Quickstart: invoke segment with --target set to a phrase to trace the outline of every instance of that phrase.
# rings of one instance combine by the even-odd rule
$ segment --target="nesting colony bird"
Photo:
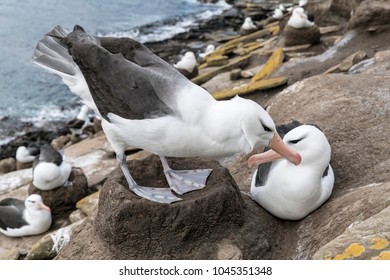
[[[201,59],[205,59],[205,57],[209,54],[210,54],[215,51],[215,46],[213,44],[209,44],[206,48],[205,52],[204,53],[200,53],[199,56]]]
[[[258,146],[268,146],[298,165],[300,161],[300,155],[287,147],[276,132],[274,122],[264,109],[253,101],[237,97],[230,100],[216,101],[207,91],[188,80],[173,67],[153,53],[142,44],[129,38],[94,37],[87,34],[82,27],[76,25],[71,33],[58,25],[38,43],[33,56],[33,62],[61,76],[65,83],[72,86],[71,90],[91,103],[96,104],[95,113],[102,117],[102,127],[117,156],[118,161],[130,188],[137,195],[150,200],[162,203],[170,203],[182,200],[170,191],[180,194],[204,188],[211,169],[194,170],[171,170],[164,156],[181,157],[220,157],[232,155],[236,153],[248,153]],[[170,188],[151,188],[138,185],[132,177],[126,164],[125,150],[128,146],[137,147],[154,153],[160,156],[166,178]]]
[[[41,145],[39,157],[34,160],[33,167],[33,180],[32,182],[34,186],[41,190],[49,190],[57,188],[61,186],[66,186],[71,183],[68,180],[72,169],[70,164],[63,160],[62,155],[50,145],[46,144],[42,146]]]
[[[89,109],[87,105],[82,105],[82,106],[79,113],[76,117],[75,119],[68,123],[68,127],[70,128],[72,132],[78,135],[82,135],[84,133],[84,129],[88,127],[93,125],[88,115]]]
[[[242,25],[240,29],[240,34],[242,35],[246,35],[254,32],[259,29],[258,28],[256,25],[255,25],[250,17],[246,17],[243,24]]]
[[[315,25],[314,20],[314,16],[308,13],[306,13],[302,7],[298,7],[293,10],[292,14],[285,27],[283,32],[284,36],[284,42],[285,46],[289,46],[307,44],[316,44],[320,42],[320,35],[319,28]]]
[[[330,196],[333,188],[334,180],[334,174],[330,164],[331,148],[323,132],[315,126],[311,125],[303,125],[296,121],[287,125],[278,127],[278,131],[287,145],[300,153],[302,160],[300,165],[296,166],[285,160],[272,150],[250,157],[247,163],[251,166],[260,164],[252,179],[251,188],[251,194],[253,199],[264,208],[274,215],[282,219],[295,220],[302,219],[323,204]]]
[[[199,72],[197,65],[197,61],[194,53],[192,52],[186,52],[180,61],[179,61],[175,64],[174,65],[175,68],[186,77],[189,79],[191,79],[197,76]]]
[[[36,157],[39,153],[39,149],[34,147],[19,146],[16,152],[16,160],[21,163],[26,163],[33,162]]]
[[[34,235],[40,234],[45,232],[50,228],[52,221],[51,211],[50,208],[43,204],[41,196],[36,194],[32,194],[24,201],[13,198],[7,198],[0,201],[0,232],[8,236],[15,237]]]
[[[311,14],[310,16],[310,20],[309,21],[308,15],[302,7],[298,7],[294,9],[290,18],[287,23],[287,25],[297,29],[312,27],[314,24],[314,18]]]
[[[283,15],[283,10],[279,9],[281,8],[276,8],[273,13],[272,16],[273,19],[280,20],[283,18],[284,14]]]

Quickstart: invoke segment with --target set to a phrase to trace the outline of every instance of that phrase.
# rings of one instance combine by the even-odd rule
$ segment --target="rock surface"
[[[319,28],[315,25],[311,27],[298,29],[294,28],[290,26],[286,25],[283,32],[284,38],[284,46],[292,46],[308,44],[318,44],[320,41],[320,35]]]
[[[390,212],[390,207],[388,207],[378,213],[366,219],[359,218],[358,220],[348,226],[346,230],[340,235],[313,254],[313,259],[390,259],[390,248],[389,244],[390,236],[390,222],[389,218]],[[378,185],[369,185],[363,188],[362,189],[362,194],[367,194],[380,191],[381,190],[386,190],[380,195],[384,195],[389,192],[390,182],[389,182]],[[355,206],[361,207],[360,203],[365,203],[368,199],[372,199],[373,195],[368,195],[365,199],[354,205]],[[390,205],[390,199],[385,200],[385,205]]]
[[[89,219],[80,232],[58,255],[57,259],[199,259],[238,258],[251,259],[268,256],[270,246],[266,237],[275,234],[277,228],[268,226],[267,222],[272,221],[272,217],[265,212],[265,219],[257,219],[259,210],[251,199],[241,196],[240,192],[226,169],[221,167],[217,162],[197,159],[176,159],[170,161],[172,168],[180,169],[212,167],[213,171],[208,180],[206,189],[183,195],[183,201],[169,205],[159,204],[141,199],[129,191],[121,171],[117,169],[112,173],[101,191],[98,211],[95,219]],[[154,156],[143,161],[127,163],[136,180],[142,185],[166,185],[158,157]]]
[[[349,26],[350,29],[361,29],[367,31],[376,31],[379,29],[390,28],[390,20],[389,22],[390,14],[390,2],[385,0],[366,0],[361,3],[356,9],[350,21]]]

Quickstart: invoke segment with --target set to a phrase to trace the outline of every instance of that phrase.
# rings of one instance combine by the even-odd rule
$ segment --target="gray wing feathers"
[[[6,231],[7,227],[12,228],[18,228],[28,224],[23,218],[23,213],[25,208],[24,203],[23,201],[16,199],[12,198],[8,198],[1,201],[0,202],[0,228],[4,229]]]
[[[33,59],[33,63],[41,66],[61,76],[61,74],[74,75],[76,74],[77,66],[73,61],[72,57],[69,54],[66,46],[61,43],[60,37],[50,37],[50,35],[45,35],[44,39],[40,40],[34,50]],[[56,31],[56,27],[48,34],[56,34],[56,36],[67,36],[62,32]]]

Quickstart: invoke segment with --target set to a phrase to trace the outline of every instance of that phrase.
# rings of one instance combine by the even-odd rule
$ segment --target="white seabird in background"
[[[39,153],[39,149],[38,148],[22,146],[19,146],[17,149],[15,158],[18,162],[25,163],[33,162],[35,158]]]
[[[11,237],[16,237],[34,235],[40,234],[45,232],[50,228],[52,221],[51,212],[50,208],[43,204],[41,195],[36,194],[32,194],[24,201],[13,198],[7,198],[0,201],[0,232]]]
[[[228,156],[238,153],[248,153],[260,146],[268,146],[289,159],[295,164],[300,164],[300,155],[286,146],[277,133],[273,120],[263,108],[253,101],[238,97],[223,101],[217,101],[204,89],[188,80],[173,67],[153,53],[142,44],[129,38],[94,37],[86,34],[83,28],[76,25],[72,33],[58,25],[38,43],[33,56],[33,62],[61,76],[66,84],[76,81],[75,88],[90,102],[96,104],[94,112],[102,117],[102,127],[117,156],[121,168],[132,191],[143,198],[162,203],[170,203],[182,200],[166,188],[154,188],[139,186],[132,177],[126,165],[125,149],[129,146],[136,147],[152,152],[160,156],[166,178],[170,187],[175,193],[180,194],[204,188],[211,169],[194,170],[173,170],[168,166],[165,156],[180,157],[219,157]]]
[[[209,54],[215,51],[215,46],[213,44],[209,44],[206,48],[205,52],[204,53],[200,53],[199,56],[199,57],[203,59]]]
[[[57,188],[61,186],[66,186],[70,183],[68,180],[72,169],[70,164],[63,160],[62,155],[50,145],[46,144],[42,146],[41,145],[39,157],[34,160],[33,167],[33,180],[32,182],[34,186],[41,190],[51,190]]]
[[[197,64],[196,58],[194,53],[190,51],[185,53],[181,60],[174,64],[174,67],[177,69],[181,69],[185,70],[191,73],[196,66]]]
[[[79,113],[74,120],[68,123],[68,127],[70,128],[72,132],[78,135],[82,135],[84,131],[84,129],[88,127],[93,125],[93,124],[90,120],[89,116],[88,115],[89,110],[88,106],[84,104],[80,109],[80,111]]]
[[[292,14],[288,22],[287,21],[287,25],[297,29],[305,28],[314,26],[314,23],[312,15],[310,17],[310,21],[307,14],[303,8],[299,7],[296,7],[292,12]]]
[[[282,219],[297,220],[303,218],[319,207],[330,197],[334,183],[334,174],[330,164],[331,148],[323,132],[313,125],[303,125],[297,121],[277,128],[286,145],[300,153],[302,159],[301,164],[297,166],[292,164],[273,151],[269,150],[261,154],[255,155],[249,158],[248,163],[250,166],[259,165],[258,169],[253,176],[251,186],[251,194],[253,199],[264,208],[274,215]]]
[[[246,17],[243,24],[242,23],[241,30],[241,34],[242,32],[247,33],[252,32],[258,29],[258,28],[253,22],[251,17]]]
[[[283,12],[280,8],[276,8],[273,13],[272,16],[272,18],[277,19],[279,20],[283,18]]]

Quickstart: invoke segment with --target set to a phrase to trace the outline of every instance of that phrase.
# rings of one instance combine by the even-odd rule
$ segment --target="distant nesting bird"
[[[62,155],[50,145],[46,144],[40,147],[40,155],[34,160],[33,167],[33,185],[41,190],[49,190],[57,188],[61,186],[66,186],[69,184],[68,179],[70,175],[72,169],[70,164],[64,161]]]
[[[308,15],[303,8],[299,7],[298,7],[294,9],[290,18],[288,22],[287,21],[287,25],[297,29],[305,28],[314,26],[314,16],[312,15],[310,15],[310,19],[309,21]]]
[[[252,33],[258,29],[259,28],[255,25],[250,17],[246,17],[243,24],[242,25],[240,30],[240,34],[242,35],[246,35]]]
[[[32,194],[24,201],[13,198],[7,198],[0,201],[0,232],[11,237],[17,237],[41,234],[45,232],[50,228],[52,221],[51,211],[50,208],[43,204],[41,195],[36,194]]]
[[[18,162],[25,163],[33,162],[35,158],[39,153],[39,149],[34,147],[19,146],[16,152],[16,159]]]
[[[205,52],[204,53],[200,53],[199,56],[199,57],[203,59],[209,54],[215,51],[215,46],[213,44],[209,44],[206,48]]]
[[[88,127],[88,126],[92,126],[93,124],[88,116],[89,108],[87,105],[82,105],[82,106],[79,113],[74,120],[73,120],[68,123],[68,127],[70,128],[72,132],[78,135],[82,135],[84,131],[84,129]]]
[[[283,18],[283,14],[284,15],[282,10],[280,8],[276,8],[273,13],[272,16],[272,18],[279,20]]]
[[[189,79],[191,79],[197,76],[199,72],[198,73],[197,61],[194,53],[190,51],[185,53],[181,60],[174,64],[173,66],[181,73],[186,77]]]
[[[331,148],[324,134],[320,129],[313,125],[304,125],[296,121],[276,128],[286,145],[300,153],[302,159],[301,164],[297,166],[281,158],[280,155],[271,150],[253,156],[249,158],[248,163],[251,166],[260,164],[252,179],[251,188],[251,194],[253,199],[272,214],[282,219],[295,220],[302,219],[320,206],[330,197],[334,183],[334,174],[330,164],[331,152]]]

